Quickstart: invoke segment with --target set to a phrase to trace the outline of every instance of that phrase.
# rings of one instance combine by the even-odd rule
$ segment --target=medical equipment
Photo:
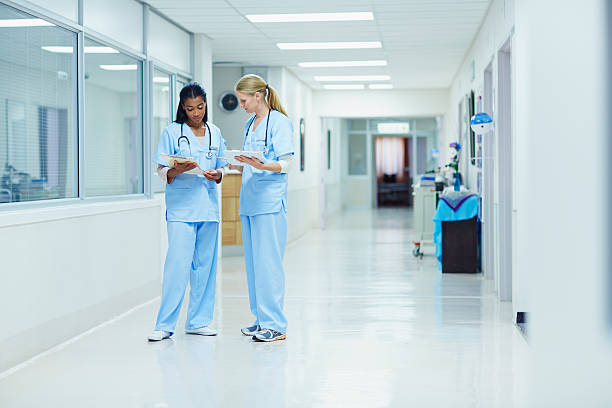
[[[474,273],[478,271],[478,196],[468,191],[455,191],[450,187],[440,198],[434,218],[434,241],[436,245],[436,256],[439,262],[439,269],[445,273],[451,272],[460,273]]]
[[[188,156],[193,157],[190,142],[188,138],[183,134],[183,127],[184,123],[181,123],[181,136],[179,137],[177,142],[179,150],[180,151],[182,155],[187,156],[187,155],[183,154],[183,152],[180,146],[181,140],[183,139],[188,142],[187,143],[189,148],[189,154]],[[206,154],[206,158],[208,159],[212,159],[213,155],[212,148],[212,134],[209,127],[207,123],[205,123],[206,129],[208,130],[209,138],[209,144],[208,151]]]
[[[493,122],[491,118],[487,113],[482,112],[474,115],[471,119],[471,129],[477,134],[484,134],[488,132],[493,129]]]
[[[433,218],[435,214],[438,193],[433,185],[424,185],[429,184],[430,180],[424,180],[419,184],[413,186],[414,190],[412,194],[414,198],[414,220],[415,234],[413,242],[414,246],[412,252],[413,256],[423,258],[423,245],[434,245],[433,235],[434,227]]]
[[[265,138],[265,142],[264,149],[263,151],[265,155],[267,155],[269,151],[268,144],[268,129],[269,121],[271,110],[268,112],[266,124]],[[246,143],[250,128],[257,117],[255,115],[249,123],[245,136],[245,141],[243,144],[243,150],[244,148],[244,143]]]

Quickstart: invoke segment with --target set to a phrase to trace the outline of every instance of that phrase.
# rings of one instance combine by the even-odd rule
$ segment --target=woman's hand
[[[247,164],[259,170],[264,170],[272,172],[279,173],[282,171],[280,164],[277,162],[263,163],[259,160],[255,158],[252,158],[244,156],[235,156],[236,160],[243,163]]]
[[[196,168],[199,165],[195,162],[191,162],[179,163],[176,160],[174,163],[174,168],[176,171],[178,175]]]
[[[176,176],[185,172],[189,171],[198,167],[198,165],[195,161],[193,162],[178,163],[176,160],[174,163],[174,167],[170,169],[167,174],[167,180],[168,184],[171,184]]]
[[[221,179],[222,175],[221,171],[215,169],[211,169],[203,172],[203,174],[206,179],[210,181],[216,181]]]
[[[236,156],[236,160],[242,163],[248,164],[249,165],[257,169],[262,170],[264,169],[264,163],[263,163],[259,160],[258,159],[240,155],[241,156]]]

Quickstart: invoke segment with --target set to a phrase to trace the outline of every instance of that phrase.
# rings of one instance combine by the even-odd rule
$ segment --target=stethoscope
[[[177,142],[179,150],[182,153],[180,146],[181,139],[185,139],[187,141],[189,149],[189,156],[193,158],[190,142],[188,138],[183,133],[183,127],[184,123],[181,123],[181,136],[179,137]],[[213,155],[213,153],[211,149],[212,141],[212,134],[209,127],[207,123],[205,123],[206,129],[208,130],[209,136],[209,146],[208,151],[206,154],[206,158],[211,159],[212,159]]]
[[[270,114],[272,110],[269,110],[269,112],[267,116],[266,126],[265,137],[265,143],[263,153],[267,155],[269,151],[268,144],[268,129]],[[256,114],[249,123],[248,127],[247,128],[245,136],[245,140],[243,144],[243,149],[248,136],[250,128],[255,120],[256,118]]]

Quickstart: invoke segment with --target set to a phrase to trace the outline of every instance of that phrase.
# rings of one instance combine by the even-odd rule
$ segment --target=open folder
[[[189,157],[174,155],[160,154],[161,158],[165,161],[170,168],[174,168],[175,161],[179,163],[197,163],[197,161],[191,157]],[[199,166],[189,171],[185,172],[187,174],[195,174],[202,175],[203,171]]]
[[[265,162],[264,157],[262,151],[253,151],[231,150],[224,150],[224,157],[219,158],[226,160],[229,164],[242,166],[246,164],[236,160],[236,156],[243,156],[251,158],[255,158],[262,162]]]

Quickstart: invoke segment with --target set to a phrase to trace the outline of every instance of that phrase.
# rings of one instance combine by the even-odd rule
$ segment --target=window
[[[171,104],[170,83],[170,75],[158,69],[154,69],[153,80],[153,118],[151,140],[152,151],[149,157],[145,157],[145,160],[152,160],[153,155],[156,151],[162,133],[164,129],[171,121],[172,115],[170,109]],[[152,179],[152,191],[155,193],[165,191],[165,183],[155,174]],[[153,168],[156,173],[157,166],[154,163]]]
[[[178,107],[178,105],[180,102],[180,93],[183,87],[189,82],[187,79],[176,77],[175,96],[173,110],[173,116],[176,116],[176,112]],[[208,99],[210,105],[210,97],[206,99]]]
[[[367,158],[366,145],[366,134],[349,134],[349,175],[366,175],[367,173],[366,163]]]
[[[76,105],[76,79],[75,75],[76,57],[76,34],[0,4],[0,20],[15,21],[13,28],[8,23],[0,27],[0,76],[3,80],[0,85],[0,203],[31,201],[74,197],[78,195],[76,166],[77,160],[75,123]]]
[[[142,134],[139,83],[142,76],[142,65],[140,61],[87,38],[85,44],[86,50],[84,58],[85,66],[84,105],[85,193],[86,197],[99,196],[143,193]]]

